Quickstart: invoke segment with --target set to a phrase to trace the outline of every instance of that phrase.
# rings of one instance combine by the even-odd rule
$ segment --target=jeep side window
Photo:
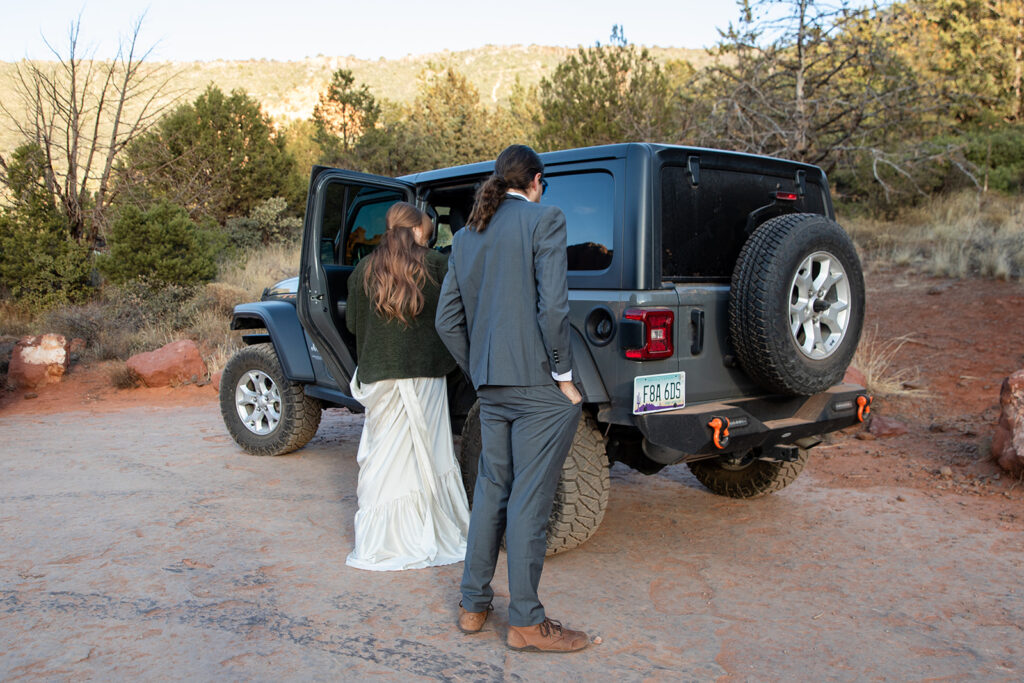
[[[434,248],[443,253],[448,253],[453,237],[452,222],[453,224],[452,207],[443,206],[445,207],[435,207],[437,215],[435,222],[435,229],[436,235]]]
[[[453,186],[437,186],[429,188],[427,192],[430,198],[430,206],[436,214],[435,224],[436,236],[434,248],[442,253],[449,254],[453,235],[465,226],[465,222],[472,209],[477,183],[474,178],[471,183],[464,180]]]
[[[392,204],[405,198],[402,194],[395,191],[372,188],[354,188],[355,192],[348,210],[345,223],[344,240],[339,240],[336,247],[340,264],[354,266],[378,245],[386,229],[385,216]]]
[[[611,174],[603,171],[547,176],[549,186],[541,200],[541,204],[557,206],[565,213],[567,224],[568,270],[591,271],[603,270],[611,265],[614,247],[614,181]]]

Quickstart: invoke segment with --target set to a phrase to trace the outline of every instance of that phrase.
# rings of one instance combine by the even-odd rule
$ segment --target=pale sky
[[[65,54],[69,24],[81,14],[80,50],[89,47],[97,58],[109,58],[121,36],[145,10],[141,42],[144,47],[156,46],[150,59],[182,61],[259,58],[293,60],[316,56],[353,56],[366,59],[391,58],[449,50],[455,51],[488,45],[531,44],[574,47],[608,41],[613,23],[622,25],[629,42],[649,46],[699,48],[712,46],[718,39],[717,27],[724,28],[739,16],[734,0],[518,0],[506,10],[496,1],[435,0],[421,3],[410,0],[249,0],[245,2],[199,0],[0,0],[0,61],[52,58],[43,37]]]

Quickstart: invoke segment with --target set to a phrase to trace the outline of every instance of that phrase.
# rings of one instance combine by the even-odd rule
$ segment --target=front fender
[[[237,305],[234,309],[231,325],[232,330],[263,328],[267,330],[280,362],[283,372],[289,380],[301,382],[314,382],[315,378],[305,335],[299,322],[294,304],[282,301],[264,301]]]

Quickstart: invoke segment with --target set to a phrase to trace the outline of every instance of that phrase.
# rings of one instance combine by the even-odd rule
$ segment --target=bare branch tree
[[[51,62],[23,61],[17,64],[15,88],[18,98],[17,104],[0,103],[0,111],[16,129],[24,143],[38,145],[45,156],[45,185],[66,220],[70,234],[75,239],[94,246],[106,222],[109,206],[114,197],[111,188],[111,177],[117,157],[131,142],[148,130],[183,94],[172,92],[168,86],[177,74],[169,72],[165,65],[147,65],[152,49],[141,49],[138,42],[144,14],[131,25],[128,35],[120,40],[117,53],[112,60],[96,60],[92,54],[83,54],[80,43],[81,17],[76,18],[69,26],[66,55],[43,39],[56,60]],[[6,169],[6,163],[0,157],[0,168]]]
[[[876,27],[877,8],[853,9],[846,0],[835,2],[808,0],[741,0],[742,22],[723,33],[719,51],[725,58],[709,72],[704,82],[706,99],[715,102],[708,114],[706,142],[755,153],[779,155],[833,168],[843,152],[857,148],[865,150],[902,135],[907,128],[917,128],[926,114],[937,106]]]

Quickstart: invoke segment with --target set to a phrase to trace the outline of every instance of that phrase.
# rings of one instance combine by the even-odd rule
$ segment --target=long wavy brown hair
[[[390,207],[385,216],[386,230],[379,244],[366,259],[368,263],[364,283],[364,290],[381,316],[388,320],[397,319],[407,325],[422,312],[425,303],[422,288],[427,280],[434,281],[427,270],[425,263],[427,248],[418,244],[415,239],[414,228],[430,224],[426,214],[407,202],[397,202]]]
[[[496,160],[494,172],[477,191],[473,207],[466,224],[472,229],[478,232],[484,231],[500,205],[506,199],[506,193],[509,189],[524,190],[530,185],[537,173],[543,173],[543,164],[535,151],[526,145],[511,145],[501,152]]]

